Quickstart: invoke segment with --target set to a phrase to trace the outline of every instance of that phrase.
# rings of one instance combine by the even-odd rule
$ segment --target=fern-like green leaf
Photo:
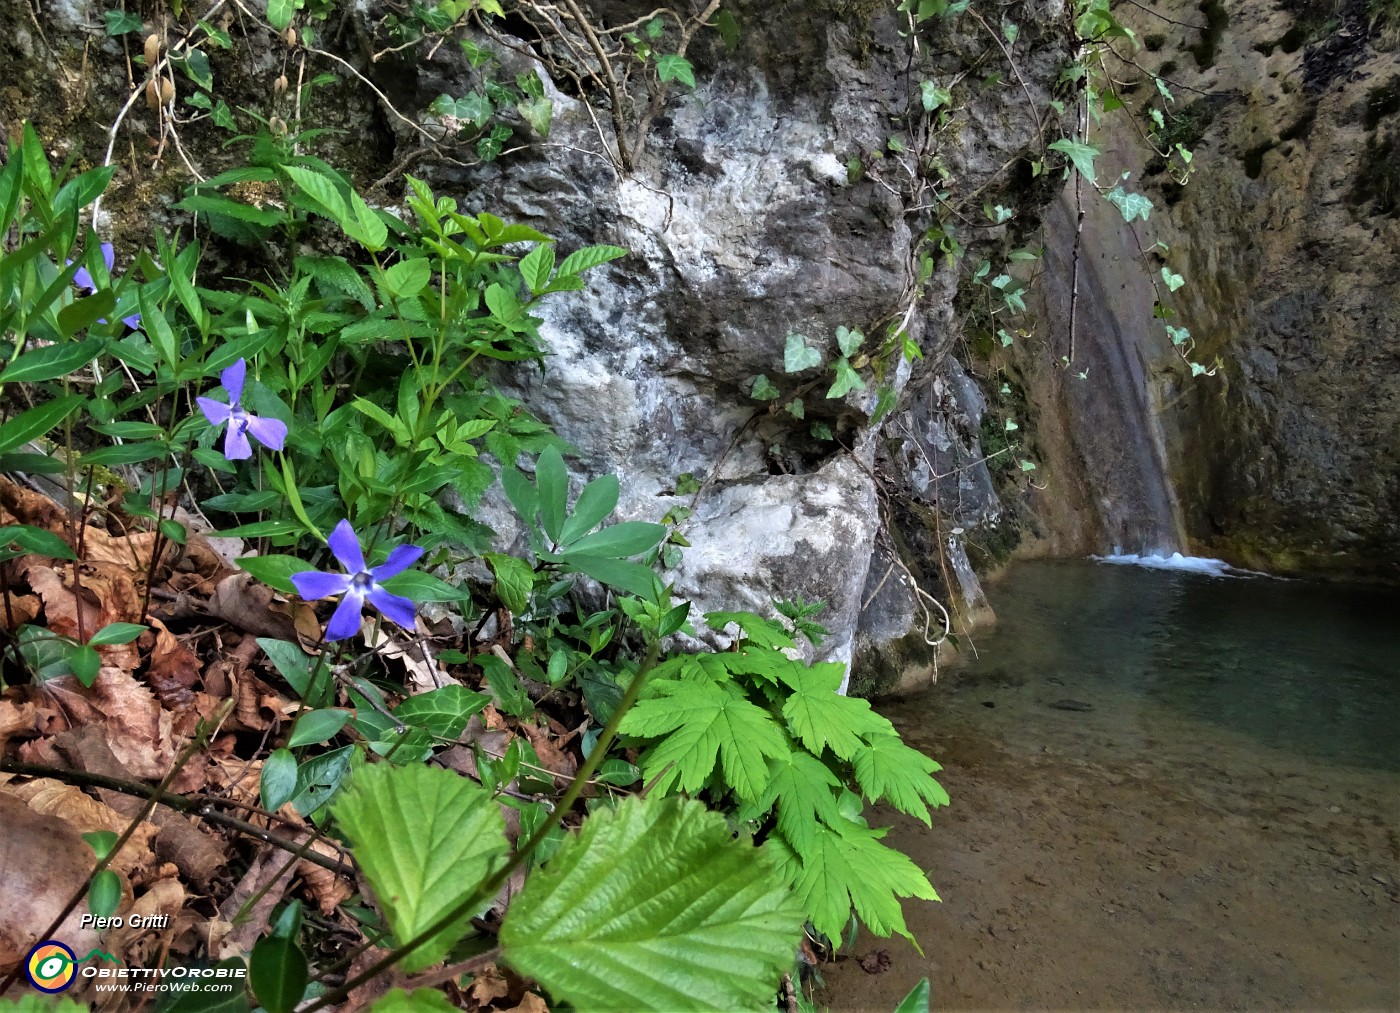
[[[758,802],[759,812],[765,812],[776,804],[778,830],[792,847],[801,855],[811,855],[816,839],[819,818],[830,825],[841,819],[833,793],[841,784],[826,765],[805,752],[793,750],[787,756],[771,761],[769,767],[770,780]]]
[[[773,620],[763,618],[751,612],[711,612],[705,614],[705,620],[710,627],[721,633],[730,622],[736,624],[750,643],[756,646],[777,649],[794,647],[796,643],[781,624]]]
[[[899,897],[913,897],[926,900],[940,900],[925,876],[909,858],[879,842],[887,831],[867,829],[845,820],[839,822],[840,831],[819,825],[810,851],[801,855],[779,840],[768,843],[781,857],[781,870],[794,886],[799,900],[816,930],[835,940],[841,936],[852,908],[873,934],[886,937],[896,932],[918,946],[904,923]]]
[[[942,768],[937,762],[903,743],[897,734],[891,732],[866,736],[866,745],[854,754],[853,762],[857,781],[865,795],[873,801],[886,800],[904,813],[918,817],[926,826],[931,824],[927,805],[936,807],[947,805],[949,800],[946,790],[930,775]]]
[[[801,937],[801,916],[767,846],[755,848],[747,840],[736,840],[726,820],[694,800],[628,798],[615,808],[596,810],[543,868],[534,873],[511,905],[499,935],[505,961],[517,971],[538,980],[553,996],[580,1010],[766,1010]]]
[[[813,754],[819,756],[827,746],[841,759],[849,761],[867,746],[860,736],[892,734],[894,730],[887,720],[873,711],[866,700],[838,693],[845,666],[839,663],[825,663],[806,667],[794,664],[782,672],[782,678],[794,692],[783,705],[783,713],[792,731]]]
[[[789,751],[778,724],[767,711],[750,702],[736,685],[688,680],[684,682],[655,682],[652,686],[653,697],[638,702],[624,718],[620,730],[626,734],[664,738],[647,752],[641,763],[645,779],[659,778],[657,788],[664,792],[674,785],[689,792],[701,789],[719,760],[726,783],[741,800],[756,801],[768,781],[766,757],[779,758]]]

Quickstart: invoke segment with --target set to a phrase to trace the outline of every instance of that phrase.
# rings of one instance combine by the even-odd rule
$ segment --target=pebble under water
[[[888,839],[927,870],[944,903],[905,905],[906,918],[926,957],[901,940],[859,939],[853,958],[886,949],[889,970],[868,975],[854,958],[827,968],[820,999],[834,1009],[887,1010],[923,975],[931,978],[935,1008],[1124,1008],[1129,1009],[1398,1008],[1400,997],[1400,591],[1086,562],[1017,563],[989,591],[999,624],[976,638],[976,656],[925,691],[878,705],[910,742],[942,763],[953,806],[936,813],[932,828],[880,809],[872,822],[894,826]]]

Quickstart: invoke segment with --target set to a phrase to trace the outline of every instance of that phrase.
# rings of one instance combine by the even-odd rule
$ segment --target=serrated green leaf
[[[790,750],[771,714],[749,701],[740,689],[732,684],[654,681],[649,690],[654,695],[637,703],[623,718],[621,732],[653,738],[665,736],[642,758],[641,766],[647,779],[658,778],[657,789],[665,793],[673,784],[686,791],[697,791],[706,783],[718,760],[727,784],[741,800],[756,801],[768,783],[767,758],[782,757]]]
[[[784,371],[791,374],[821,365],[822,359],[820,351],[808,345],[804,336],[795,333],[791,333],[786,336],[784,355]]]
[[[757,1009],[769,1004],[800,937],[802,916],[778,877],[770,853],[734,836],[725,819],[694,800],[628,798],[614,809],[595,811],[544,867],[533,874],[509,909],[499,937],[506,962],[515,970],[540,982],[554,997],[580,1009],[724,1010]]]
[[[808,855],[814,847],[819,818],[830,824],[841,818],[832,792],[841,787],[840,782],[827,766],[811,755],[800,750],[792,750],[787,756],[771,760],[769,768],[769,782],[758,802],[759,811],[766,811],[776,804],[778,830],[799,854]]]
[[[873,712],[866,699],[842,695],[838,689],[846,667],[840,663],[825,663],[806,667],[794,665],[784,670],[780,676],[794,691],[783,706],[782,713],[793,733],[809,751],[820,758],[824,748],[830,748],[839,758],[849,761],[867,747],[860,737],[864,735],[887,735],[892,730],[888,720]]]
[[[353,845],[353,852],[397,941],[407,942],[466,899],[496,861],[509,852],[503,821],[491,793],[447,769],[415,765],[397,767],[379,763],[357,769],[347,790],[333,808],[336,820]],[[477,911],[468,911],[408,953],[399,964],[405,972],[420,970],[442,959]]]
[[[495,553],[485,553],[483,557],[495,575],[495,588],[498,599],[515,615],[522,615],[528,610],[529,596],[534,584],[535,573],[528,563],[516,557]]]
[[[949,801],[947,793],[931,775],[941,769],[940,765],[922,753],[904,744],[898,735],[890,732],[865,735],[867,745],[855,753],[853,763],[857,782],[866,796],[873,801],[887,801],[903,812],[917,817],[926,825],[931,825],[928,804],[937,807],[947,805]]]
[[[759,647],[776,649],[796,647],[795,642],[782,624],[774,620],[763,618],[751,612],[734,612],[717,611],[704,614],[704,619],[710,627],[718,632],[725,632],[726,625],[733,623],[738,626],[747,640]]]
[[[432,267],[430,261],[425,258],[413,258],[397,262],[384,271],[383,280],[384,286],[392,296],[405,299],[414,297],[426,287],[432,278]]]
[[[300,189],[314,200],[322,209],[323,213],[349,234],[354,223],[344,197],[335,183],[317,171],[299,165],[283,165],[282,169]]]
[[[518,262],[517,268],[528,289],[534,294],[538,295],[546,289],[553,273],[555,262],[555,254],[551,244],[540,244]]]

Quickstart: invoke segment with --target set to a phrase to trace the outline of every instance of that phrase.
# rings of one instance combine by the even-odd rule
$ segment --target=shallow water
[[[869,976],[851,960],[829,968],[825,1001],[836,1009],[890,1009],[919,976],[933,979],[935,1005],[945,1008],[1397,1008],[1400,977],[1400,592],[1088,563],[1018,564],[990,590],[999,625],[976,639],[978,657],[925,692],[879,706],[911,742],[941,762],[954,805],[936,814],[933,828],[883,812],[891,842],[913,854],[945,899],[942,905],[906,904],[906,916],[928,957],[901,943],[861,939],[855,955],[885,947],[894,966]]]

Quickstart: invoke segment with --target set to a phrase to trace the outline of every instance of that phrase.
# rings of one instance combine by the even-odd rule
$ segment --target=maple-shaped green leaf
[[[800,940],[803,917],[767,845],[755,848],[747,839],[736,839],[726,819],[693,800],[629,797],[613,809],[597,809],[542,868],[533,873],[510,906],[499,935],[504,960],[516,971],[536,980],[556,999],[582,1010],[731,1010],[768,1008]]]
[[[789,750],[777,723],[767,711],[750,702],[733,682],[720,684],[690,680],[683,682],[653,682],[648,691],[656,695],[638,702],[624,717],[619,730],[627,734],[663,738],[646,753],[641,763],[645,779],[658,778],[657,788],[665,793],[673,784],[686,791],[700,790],[719,760],[725,781],[740,799],[756,800],[768,782],[766,757],[781,757]]]
[[[794,734],[808,750],[819,757],[826,746],[842,759],[849,761],[867,746],[860,736],[873,735],[889,735],[894,730],[887,720],[874,712],[866,699],[842,695],[838,691],[845,669],[842,663],[823,663],[808,667],[794,665],[780,676],[794,691],[783,706],[783,714]]]
[[[825,396],[829,399],[839,398],[856,389],[865,390],[865,383],[851,365],[848,359],[843,356],[833,364],[836,378]]]
[[[724,628],[730,623],[737,624],[746,639],[756,646],[777,649],[794,647],[795,643],[788,631],[777,621],[761,617],[751,612],[716,612],[705,613],[704,617],[707,624],[718,632],[724,632]]]
[[[801,855],[810,854],[815,843],[819,817],[829,824],[841,819],[833,793],[841,783],[827,766],[811,755],[800,750],[792,750],[787,756],[771,761],[769,767],[770,781],[758,802],[759,812],[767,811],[776,804],[778,830],[792,847]]]
[[[899,897],[940,900],[928,879],[907,856],[879,842],[887,831],[868,829],[841,819],[838,830],[818,825],[810,852],[801,855],[774,839],[767,844],[780,856],[782,873],[793,883],[797,897],[816,930],[833,939],[840,939],[852,908],[871,932],[884,938],[896,932],[918,945],[906,928]]]
[[[926,803],[935,807],[948,805],[948,794],[930,774],[941,769],[939,764],[922,753],[904,744],[896,733],[866,735],[866,746],[855,753],[853,761],[857,781],[866,797],[873,801],[886,800],[905,813],[916,816],[928,826],[931,822]]]
[[[351,843],[353,853],[398,943],[405,943],[467,898],[498,858],[510,850],[499,809],[490,792],[445,768],[411,765],[374,764],[355,770],[348,788],[333,808],[334,816]],[[462,934],[469,918],[481,912],[469,911],[408,953],[398,965],[410,973],[439,961]]]

